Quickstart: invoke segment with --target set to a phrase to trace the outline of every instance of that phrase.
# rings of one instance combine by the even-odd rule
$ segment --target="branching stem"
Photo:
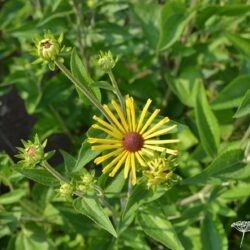
[[[69,183],[70,182],[66,179],[58,172],[46,161],[45,160],[42,164],[43,167],[49,172],[57,179],[61,182],[65,183]]]

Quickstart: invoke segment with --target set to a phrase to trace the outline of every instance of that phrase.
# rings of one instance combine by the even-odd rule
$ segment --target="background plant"
[[[138,1],[28,1],[2,1],[0,18],[1,36],[0,44],[1,74],[0,92],[3,104],[1,108],[1,143],[8,153],[2,151],[0,173],[1,187],[0,206],[1,248],[8,249],[159,249],[163,246],[168,249],[239,249],[241,234],[231,228],[231,224],[238,220],[249,220],[249,126],[249,53],[250,49],[249,24],[249,3],[245,1],[145,1],[143,5]],[[92,116],[98,112],[74,87],[66,77],[57,69],[51,72],[46,65],[32,64],[35,58],[31,53],[34,35],[49,29],[58,36],[63,32],[65,46],[75,48],[73,52],[64,55],[64,63],[81,83],[90,87],[98,98],[102,98],[102,103],[108,103],[114,96],[113,89],[108,86],[109,76],[102,71],[96,62],[100,51],[110,51],[119,59],[112,71],[123,95],[129,93],[141,107],[149,97],[155,107],[161,109],[161,113],[180,123],[178,167],[175,171],[183,180],[169,190],[161,189],[154,193],[139,185],[133,189],[123,216],[123,224],[118,240],[109,233],[113,225],[107,229],[113,214],[119,220],[121,216],[119,208],[126,201],[127,189],[121,174],[114,179],[97,178],[98,185],[102,186],[97,200],[77,199],[72,206],[72,201],[58,196],[59,182],[44,169],[21,169],[16,167],[12,156],[17,153],[10,149],[19,145],[5,132],[8,126],[21,138],[25,137],[17,132],[13,124],[20,123],[25,127],[27,121],[17,120],[7,124],[5,120],[8,113],[4,101],[14,90],[22,98],[28,115],[35,118],[30,137],[37,132],[42,142],[48,137],[48,149],[52,147],[54,136],[60,134],[69,146],[59,143],[54,147],[61,150],[63,161],[50,159],[50,163],[64,176],[74,176],[76,186],[81,179],[83,168],[96,170],[98,176],[101,167],[95,167],[92,161],[96,156],[86,141],[86,133],[92,123]],[[101,229],[99,221],[93,222],[94,218],[101,218],[89,213],[94,210],[99,216],[101,210],[105,219],[106,230]],[[102,196],[109,201],[113,210],[103,209]],[[249,249],[249,236],[247,232],[241,249]],[[86,210],[86,203],[97,209]],[[89,216],[92,220],[81,214]]]

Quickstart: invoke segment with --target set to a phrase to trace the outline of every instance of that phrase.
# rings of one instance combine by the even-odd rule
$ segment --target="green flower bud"
[[[39,42],[38,51],[38,55],[42,58],[49,61],[51,60],[55,60],[60,51],[60,46],[56,39],[44,39],[43,40]]]
[[[47,141],[41,143],[38,136],[36,134],[33,142],[29,140],[27,142],[23,140],[22,141],[24,148],[18,147],[17,148],[19,152],[20,153],[15,156],[20,159],[22,159],[18,162],[22,167],[31,168],[40,163],[45,159],[44,149],[46,145]]]
[[[63,39],[62,34],[57,40],[55,37],[50,31],[46,31],[44,35],[44,38],[40,39],[38,38],[36,41],[37,55],[41,58],[47,61],[54,61],[57,57],[60,52],[61,43]]]
[[[119,58],[114,59],[112,53],[110,51],[106,52],[102,52],[101,50],[99,57],[99,59],[97,63],[101,68],[104,72],[108,72],[109,71],[113,68],[114,68],[118,59]]]
[[[62,62],[63,62],[63,58],[61,56],[60,58],[60,53],[65,52],[67,52],[71,49],[65,47],[61,45],[63,40],[63,34],[62,34],[56,39],[54,35],[49,31],[45,32],[43,37],[38,37],[34,39],[35,44],[36,48],[36,53],[38,57],[38,59],[32,63],[38,63],[42,62],[44,63],[48,63],[50,69],[53,70],[55,69],[55,62],[56,60]]]
[[[60,196],[66,198],[70,198],[72,196],[74,189],[72,185],[67,183],[63,183],[63,185],[62,183],[59,189],[59,192]]]
[[[77,184],[77,190],[84,192],[86,192],[91,189],[92,189],[93,185],[96,181],[94,178],[95,178],[95,172],[93,171],[89,172],[85,169],[84,168],[84,172],[82,176],[80,177],[81,179]]]

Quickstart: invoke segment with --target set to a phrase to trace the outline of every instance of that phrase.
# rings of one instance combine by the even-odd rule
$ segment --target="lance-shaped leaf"
[[[76,210],[88,217],[94,222],[101,227],[107,231],[115,237],[117,237],[117,234],[109,218],[100,204],[96,196],[92,195],[87,195],[83,197],[80,197],[74,200],[73,204]]]
[[[193,10],[188,10],[186,7],[184,2],[179,0],[174,0],[170,1],[167,1],[165,5],[162,9],[161,11],[160,26],[160,35],[157,49],[161,51],[165,50],[172,46],[180,37],[183,33],[183,31],[186,26],[192,17],[194,13]]]
[[[220,221],[216,218],[212,217],[213,216],[209,214],[208,213],[202,223],[201,232],[202,245],[204,250],[212,250],[210,249],[217,250],[227,250],[228,248],[228,243],[226,235],[222,225]]]
[[[20,173],[26,177],[43,185],[48,186],[55,186],[59,184],[58,180],[53,177],[49,172],[43,169],[28,169],[22,168],[22,169],[17,166],[15,169],[16,171]]]
[[[239,118],[243,116],[248,115],[250,114],[250,90],[248,90],[246,94],[245,94],[239,107],[234,116],[234,118]]]
[[[139,222],[144,232],[149,236],[155,240],[160,242],[161,243],[165,246],[173,250],[180,250],[184,249],[184,248],[179,240],[174,228],[170,222],[163,216],[155,213],[155,211],[151,212],[147,210],[148,211],[142,212],[141,211],[138,215]]]
[[[225,109],[236,107],[238,107],[241,103],[245,94],[249,89],[250,76],[248,75],[240,75],[231,82],[221,91],[217,97],[212,103],[212,108],[216,110]]]
[[[197,123],[198,130],[202,145],[207,154],[213,157],[217,154],[218,149],[220,141],[220,135],[219,126],[215,116],[209,105],[203,85],[200,85],[200,89],[198,93],[195,108],[196,123]]]
[[[183,184],[207,183],[210,179],[215,178],[230,179],[230,175],[228,173],[236,171],[244,167],[245,165],[243,162],[243,154],[244,154],[243,150],[239,149],[230,149],[220,154],[204,171],[199,174],[184,181],[183,180]],[[231,178],[235,178],[236,177],[232,174]]]
[[[100,102],[101,98],[101,94],[100,91],[98,87],[92,87],[92,85],[94,82],[88,74],[87,71],[84,66],[82,61],[78,55],[75,49],[73,49],[71,55],[70,66],[72,74],[91,92],[92,92]],[[88,103],[89,105],[89,102],[85,96],[80,92],[79,92],[77,88],[78,93],[80,97],[83,101],[84,103]]]

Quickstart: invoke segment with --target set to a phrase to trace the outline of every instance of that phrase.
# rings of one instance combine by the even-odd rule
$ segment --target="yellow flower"
[[[124,115],[118,104],[114,101],[111,102],[117,114],[117,118],[107,105],[102,106],[112,121],[112,125],[94,115],[94,119],[98,122],[91,127],[105,132],[109,137],[104,139],[102,138],[89,138],[88,142],[92,144],[99,144],[92,146],[92,150],[97,150],[102,151],[111,150],[111,151],[95,159],[94,163],[99,164],[109,159],[113,159],[103,168],[103,173],[110,172],[109,176],[113,177],[121,167],[123,165],[125,165],[124,170],[124,178],[126,179],[130,171],[132,171],[132,185],[136,184],[136,165],[146,166],[145,157],[154,157],[154,151],[164,152],[169,154],[176,155],[177,151],[159,145],[179,142],[179,140],[165,140],[155,139],[155,137],[165,134],[176,127],[176,125],[168,127],[162,128],[165,123],[169,122],[169,118],[165,117],[154,125],[151,125],[161,110],[157,109],[150,115],[149,119],[145,119],[149,107],[152,101],[148,99],[146,104],[137,119],[136,116],[135,105],[132,97],[126,96],[126,114]]]
[[[147,180],[147,184],[148,188],[156,189],[156,187],[162,184],[168,184],[170,187],[171,181],[175,181],[174,177],[173,170],[176,164],[175,160],[176,159],[171,156],[167,158],[157,157],[147,162],[147,166],[143,172],[143,174],[146,178]]]

